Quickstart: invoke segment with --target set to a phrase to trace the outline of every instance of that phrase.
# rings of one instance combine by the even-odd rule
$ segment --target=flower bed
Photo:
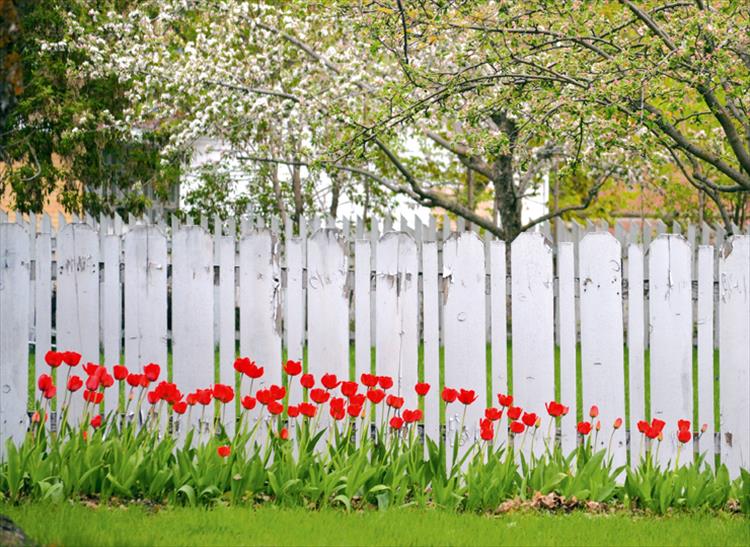
[[[265,371],[247,358],[236,359],[240,393],[220,383],[184,395],[176,384],[160,379],[162,369],[152,362],[136,373],[117,365],[111,369],[91,363],[82,366],[86,378],[73,373],[81,358],[76,352],[49,352],[45,358],[52,369],[67,365],[62,398],[51,375],[38,376],[39,396],[29,432],[20,447],[7,440],[5,461],[0,466],[0,493],[12,501],[91,497],[192,505],[211,504],[221,500],[234,504],[261,503],[308,507],[382,508],[408,504],[474,511],[500,511],[530,505],[562,510],[611,504],[663,513],[673,509],[732,509],[750,513],[750,474],[743,470],[740,478],[732,482],[724,465],[714,470],[699,458],[682,465],[679,459],[662,468],[655,456],[665,435],[675,435],[681,444],[691,441],[690,423],[683,419],[672,428],[659,419],[637,424],[644,449],[638,466],[614,467],[610,449],[593,451],[598,435],[611,435],[623,423],[601,424],[596,405],[589,410],[589,420],[578,423],[579,447],[565,455],[553,435],[555,422],[569,410],[557,400],[546,404],[547,428],[536,409],[521,409],[510,395],[497,394],[498,406],[485,409],[476,441],[462,441],[467,407],[478,404],[475,391],[445,387],[440,394],[445,405],[458,405],[464,416],[454,438],[440,443],[421,434],[422,410],[406,408],[390,377],[363,374],[358,382],[341,380],[331,373],[316,379],[291,360],[283,366],[289,380],[288,386],[270,385],[258,389]],[[128,395],[122,413],[100,414],[104,392],[120,382]],[[227,408],[237,396],[242,403],[238,421],[228,428]],[[53,432],[47,420],[54,403],[59,403],[60,425]],[[82,415],[70,416],[71,402],[76,396],[83,399]],[[418,397],[424,397],[433,387],[420,382],[413,387]]]

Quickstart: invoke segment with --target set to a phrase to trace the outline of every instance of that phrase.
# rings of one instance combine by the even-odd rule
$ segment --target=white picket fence
[[[347,378],[352,346],[356,377],[375,366],[378,374],[392,374],[408,408],[418,405],[413,387],[418,378],[418,351],[423,343],[424,379],[434,387],[425,399],[425,433],[439,437],[439,377],[442,346],[446,385],[475,389],[481,397],[467,413],[468,435],[474,437],[487,393],[508,392],[511,385],[517,404],[540,413],[555,396],[554,362],[559,347],[561,401],[576,406],[576,362],[580,351],[583,411],[598,403],[605,429],[630,409],[630,423],[615,433],[613,444],[618,464],[637,457],[640,442],[627,443],[627,435],[647,413],[665,420],[673,433],[678,419],[692,419],[694,388],[698,397],[696,429],[705,422],[709,428],[696,448],[711,455],[717,449],[733,475],[750,465],[750,235],[737,235],[715,245],[692,245],[699,235],[655,234],[648,244],[623,243],[601,226],[580,237],[565,237],[576,230],[560,223],[554,247],[542,232],[523,234],[510,244],[468,231],[438,233],[435,225],[402,223],[400,232],[375,223],[367,233],[362,225],[320,228],[314,221],[297,236],[288,224],[283,232],[246,219],[237,236],[233,223],[198,226],[104,219],[64,224],[53,232],[48,219],[19,219],[0,223],[0,436],[21,439],[27,427],[28,358],[33,348],[37,373],[45,369],[43,355],[52,347],[78,350],[85,360],[112,365],[122,361],[132,371],[151,361],[165,365],[171,349],[174,380],[184,392],[213,384],[215,351],[218,347],[220,380],[233,385],[235,348],[266,367],[265,382],[281,382],[282,347],[292,359],[306,358],[308,370],[318,377],[328,371]],[[561,441],[567,450],[575,446],[575,411],[562,420]],[[714,351],[719,353],[720,429],[714,429]],[[452,406],[444,420],[450,439],[461,421],[459,406]],[[676,439],[672,433],[663,441],[659,457],[665,462],[675,457]],[[645,361],[650,356],[650,397],[646,392]],[[116,397],[106,397],[106,410],[116,410]],[[598,441],[605,448],[610,436],[602,434]],[[512,367],[508,367],[507,349],[512,348]]]

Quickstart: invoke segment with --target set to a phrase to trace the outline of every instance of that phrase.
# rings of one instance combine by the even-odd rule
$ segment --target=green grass
[[[33,539],[43,545],[77,546],[140,545],[502,545],[549,545],[557,547],[569,545],[710,545],[750,545],[750,521],[726,515],[682,514],[662,518],[629,516],[625,514],[593,515],[579,512],[568,514],[515,513],[494,517],[429,510],[406,509],[349,514],[332,510],[317,512],[300,509],[282,509],[267,507],[260,509],[238,508],[193,509],[181,508],[162,509],[155,512],[139,507],[93,509],[76,504],[7,506],[0,504],[0,513],[10,516]]]

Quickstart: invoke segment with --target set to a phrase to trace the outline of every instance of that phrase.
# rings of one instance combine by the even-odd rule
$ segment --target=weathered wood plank
[[[104,360],[103,364],[110,368],[121,362],[121,353],[120,349],[122,331],[121,318],[122,288],[120,276],[120,250],[121,240],[118,235],[101,235],[101,258],[103,266],[102,279],[100,289],[101,299],[101,337]],[[119,409],[119,394],[117,389],[111,389],[105,396],[105,411],[109,413]]]
[[[424,399],[424,412],[425,434],[437,443],[440,438],[440,429],[441,417],[440,413],[439,352],[439,304],[438,281],[438,255],[437,242],[433,241],[423,241],[422,249],[423,286],[422,291],[424,355],[424,382],[429,383],[431,387]]]
[[[697,266],[698,295],[696,322],[697,328],[698,401],[698,423],[694,424],[693,430],[699,430],[702,424],[706,424],[707,429],[700,439],[699,450],[707,454],[706,463],[713,466],[715,424],[714,419],[714,366],[713,353],[714,277],[714,252],[713,247],[700,245],[698,249]]]
[[[490,381],[492,397],[490,405],[497,405],[495,398],[497,393],[508,394],[507,339],[507,308],[506,285],[506,246],[504,241],[494,240],[490,242],[489,250],[491,266],[490,279],[491,356],[492,360],[491,370],[492,374]]]
[[[355,316],[355,375],[358,382],[363,373],[371,373],[371,342],[370,338],[371,330],[370,320],[371,316],[370,302],[371,294],[370,266],[371,262],[370,241],[365,239],[358,239],[355,243],[355,290],[354,294]]]
[[[630,433],[630,445],[631,463],[637,463],[640,458],[639,452],[642,448],[642,443],[635,425],[638,421],[646,419],[645,392],[644,339],[644,260],[642,248],[639,244],[631,244],[628,249],[628,345],[629,379],[629,404],[630,422],[627,426]]]
[[[576,351],[577,335],[575,306],[574,247],[572,242],[559,243],[557,259],[558,269],[560,336],[560,402],[564,405],[569,407],[569,412],[560,419],[560,441],[563,451],[567,454],[575,448],[577,439],[576,434]]]

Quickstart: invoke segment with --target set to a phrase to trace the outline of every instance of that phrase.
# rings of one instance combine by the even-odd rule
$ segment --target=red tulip
[[[334,389],[341,383],[337,378],[335,374],[324,374],[321,379],[321,382],[325,388],[329,390]]]
[[[224,458],[228,457],[231,453],[231,447],[228,445],[222,445],[217,448],[217,452],[220,457]]]
[[[431,387],[429,383],[417,383],[415,386],[415,390],[418,395],[420,396],[424,396],[429,392],[430,388]]]
[[[172,405],[172,409],[173,409],[175,413],[182,415],[186,412],[187,408],[188,405],[186,401],[178,401]]]
[[[458,399],[461,403],[465,405],[469,405],[473,403],[478,397],[474,390],[461,389],[458,395]]]
[[[385,390],[387,390],[391,388],[394,384],[393,378],[389,376],[379,376],[378,379],[378,383],[381,388]]]
[[[354,418],[359,417],[362,413],[362,406],[357,404],[350,404],[347,408],[347,412],[350,416]]]
[[[114,378],[110,375],[106,373],[103,373],[100,380],[101,381],[101,385],[105,388],[111,387],[114,383]]]
[[[312,374],[303,374],[300,378],[300,383],[304,388],[309,389],[313,387],[315,382],[314,377]]]
[[[287,428],[285,427],[281,429],[279,433],[279,436],[281,440],[288,440],[289,438],[289,432]]]
[[[150,363],[144,367],[144,374],[147,379],[151,382],[153,382],[157,380],[160,374],[160,366],[154,363]]]
[[[641,420],[637,422],[637,427],[639,431],[640,432],[645,434],[648,429],[649,426],[648,422],[644,421],[645,420]]]
[[[270,401],[267,406],[267,408],[270,413],[274,415],[278,415],[282,413],[284,409],[284,406],[280,403],[279,402],[274,400],[275,401]]]
[[[280,386],[272,384],[268,389],[270,393],[271,398],[277,401],[283,399],[286,395],[286,389],[284,386]]]
[[[661,440],[660,437],[662,434],[665,425],[664,421],[657,418],[653,418],[651,423],[648,427],[645,433],[648,438],[653,439],[657,439]]]
[[[210,404],[213,397],[211,388],[205,389],[200,389],[196,391],[196,396],[199,404],[206,406]]]
[[[55,385],[50,385],[44,392],[44,398],[49,399],[55,398],[57,389]]]
[[[83,394],[84,400],[93,404],[100,404],[103,399],[103,393],[96,391],[86,390]]]
[[[513,402],[513,396],[511,395],[498,394],[498,400],[500,405],[504,407],[508,407],[512,406]]]
[[[680,429],[678,432],[677,436],[678,440],[682,443],[686,443],[690,441],[692,438],[692,434],[690,430],[688,429]]]
[[[316,406],[310,403],[303,402],[298,405],[301,414],[309,418],[315,417],[317,408]]]
[[[481,428],[480,431],[480,436],[482,440],[487,441],[492,441],[494,437],[494,430],[492,426],[488,426],[490,427]]]
[[[592,405],[589,412],[589,416],[592,418],[594,418],[598,417],[599,413],[599,411],[598,406],[594,405]]]
[[[537,422],[537,416],[535,413],[531,413],[525,412],[522,417],[522,422],[528,427],[533,427]]]
[[[128,370],[125,366],[119,365],[114,365],[113,370],[114,378],[119,381],[125,380],[128,376]]]
[[[510,429],[513,434],[520,434],[524,432],[525,428],[524,424],[522,422],[514,421],[510,423]]]
[[[324,389],[316,388],[310,391],[310,397],[315,403],[319,404],[323,404],[327,402],[330,397],[330,393]]]
[[[709,424],[705,423],[701,426],[701,433],[705,433],[708,429],[708,425]]]
[[[263,405],[267,405],[274,400],[269,389],[261,389],[256,392],[257,401]]]
[[[287,408],[287,415],[291,418],[295,418],[300,415],[300,410],[298,406],[290,405]]]
[[[152,390],[147,393],[147,399],[149,403],[149,404],[154,405],[160,401],[160,398],[159,394],[156,390]]]
[[[351,381],[343,381],[341,384],[341,391],[344,396],[349,397],[353,396],[357,392],[358,388],[358,383]]]
[[[343,420],[346,414],[344,407],[339,407],[331,405],[329,410],[331,417],[338,421]]]
[[[90,424],[94,429],[95,429],[99,428],[102,424],[102,416],[100,415],[96,415],[91,419]]]
[[[404,402],[404,398],[393,395],[389,395],[386,399],[386,404],[391,407],[395,409],[399,409],[403,406]]]
[[[252,360],[243,371],[245,375],[252,379],[257,379],[263,376],[264,372],[264,367],[260,367],[255,364]]]
[[[589,422],[579,422],[577,425],[577,432],[583,435],[587,435],[591,432],[592,428],[592,424]]]
[[[491,421],[496,421],[501,419],[503,411],[502,409],[490,407],[485,409],[485,418]]]
[[[45,391],[53,385],[53,381],[52,377],[46,374],[41,374],[38,379],[37,386],[40,391]]]
[[[69,366],[77,366],[81,359],[81,354],[73,351],[66,351],[62,353],[62,360]]]
[[[71,393],[79,390],[83,386],[83,382],[81,378],[77,375],[73,375],[68,379],[67,388]]]
[[[384,400],[385,396],[385,391],[375,388],[376,389],[371,389],[366,393],[367,398],[370,402],[374,404],[378,404]]]
[[[685,430],[689,431],[690,430],[691,422],[688,420],[678,420],[678,430],[680,431]]]
[[[367,387],[375,387],[378,382],[378,377],[375,375],[366,373],[362,373],[360,379],[362,384]]]
[[[595,427],[596,431],[600,431],[601,429],[601,421],[597,419]]]
[[[458,397],[458,391],[451,388],[445,387],[442,392],[441,396],[443,400],[447,403],[451,403],[455,402]]]
[[[100,377],[96,374],[89,376],[86,381],[86,389],[93,391],[98,390],[100,383]]]
[[[404,421],[401,417],[395,416],[390,419],[389,424],[392,429],[397,430],[401,429],[403,425]]]
[[[241,405],[247,410],[251,410],[255,407],[257,402],[255,398],[249,395],[246,396],[241,399]]]
[[[246,357],[239,357],[236,358],[233,366],[236,372],[241,373],[245,373],[245,372],[250,364],[250,359]]]
[[[613,426],[615,430],[619,429],[622,426],[623,420],[622,418],[618,417],[614,422]]]
[[[216,384],[212,390],[212,394],[215,399],[225,404],[231,402],[234,397],[234,392],[233,388],[227,385],[223,384]]]
[[[365,404],[366,398],[367,400],[366,395],[362,393],[352,395],[349,399],[349,404],[352,404],[362,406]]]
[[[509,419],[512,420],[517,420],[520,418],[523,411],[521,407],[514,407],[512,406],[508,408],[507,413]]]
[[[55,351],[50,350],[46,352],[45,357],[45,361],[50,367],[55,368],[59,367],[63,361],[63,354]]]
[[[193,406],[198,403],[197,393],[191,393],[187,395],[186,399],[186,403],[191,406]]]
[[[140,386],[141,380],[141,375],[139,374],[129,373],[126,379],[126,380],[128,384],[132,387],[136,387]]]
[[[549,416],[554,417],[561,417],[564,413],[564,406],[560,403],[555,401],[551,401],[545,405]]]
[[[410,410],[406,409],[402,412],[402,417],[406,423],[412,423],[417,422],[422,419],[423,415],[422,411],[419,409]]]
[[[284,366],[284,370],[288,376],[295,376],[301,373],[302,367],[301,361],[288,360]]]

